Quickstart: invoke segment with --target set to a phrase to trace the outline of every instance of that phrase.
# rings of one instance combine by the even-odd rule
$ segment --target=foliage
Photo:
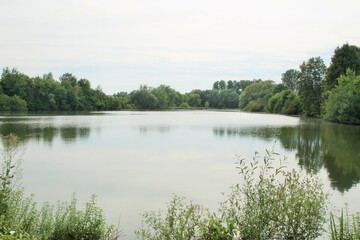
[[[325,86],[326,90],[330,90],[334,88],[338,83],[338,78],[342,75],[346,74],[347,69],[349,68],[355,72],[356,74],[360,74],[360,48],[356,46],[346,43],[342,46],[335,49],[334,54],[331,59],[331,62],[326,74],[325,82]]]
[[[181,94],[168,86],[162,85],[156,88],[151,88],[145,85],[146,86],[140,86],[140,89],[134,91],[130,93],[130,97],[129,102],[135,105],[136,109],[165,109],[177,107],[182,103],[182,98]]]
[[[341,214],[338,218],[332,214],[330,216],[330,235],[332,240],[359,240],[360,238],[360,213],[354,214],[356,215],[349,216],[347,209],[346,207],[345,209],[345,217],[344,215],[344,211],[342,210],[341,209]]]
[[[27,109],[27,105],[26,101],[25,101],[18,96],[16,95],[10,97],[4,94],[0,94],[0,110],[3,111],[26,111]]]
[[[279,113],[292,115],[301,113],[301,107],[299,98],[297,94],[293,91],[289,89],[288,90],[284,90],[278,93],[277,93],[270,98],[267,105],[266,104],[265,110],[272,113]]]
[[[235,185],[232,191],[222,206],[222,210],[226,219],[234,224],[235,229],[239,229],[242,239],[314,239],[320,235],[324,221],[326,195],[322,189],[322,185],[319,180],[313,176],[306,176],[302,177],[301,173],[294,171],[286,171],[284,166],[281,162],[278,168],[274,166],[274,153],[268,151],[261,162],[257,154],[250,163],[240,158],[238,167],[244,183]]]
[[[264,109],[272,95],[275,85],[273,81],[267,80],[269,81],[263,81],[256,83],[254,83],[249,86],[240,94],[239,101],[239,108],[244,110],[247,111],[264,111]]]
[[[25,197],[22,189],[16,188],[14,184],[16,177],[17,157],[19,146],[18,138],[14,135],[10,135],[3,138],[4,148],[4,163],[0,175],[0,239],[53,239],[76,240],[87,239],[91,240],[100,239],[117,239],[119,235],[118,231],[112,226],[108,226],[105,222],[105,218],[101,209],[96,206],[96,200],[95,195],[91,197],[84,210],[78,210],[75,195],[70,203],[60,203],[55,207],[46,202],[39,211],[33,196]]]
[[[136,231],[136,235],[141,239],[161,240],[166,239],[186,240],[195,239],[199,236],[200,232],[200,227],[203,223],[204,214],[201,206],[193,203],[186,203],[184,199],[175,195],[170,203],[169,203],[166,211],[157,211],[147,212],[143,214],[143,224],[142,228]]]
[[[301,72],[299,80],[297,82],[297,88],[299,96],[301,101],[303,112],[306,116],[315,117],[319,116],[321,107],[322,99],[323,83],[326,70],[326,67],[323,61],[320,57],[315,58],[311,58],[306,62],[303,63],[300,67]]]
[[[347,75],[342,75],[338,80],[338,84],[328,93],[328,97],[324,105],[324,115],[325,119],[332,121],[343,123],[352,124],[360,124],[360,75],[355,75],[355,72],[349,69],[346,74]]]
[[[30,77],[14,69],[4,68],[1,76],[0,83],[0,89],[2,89],[2,93],[0,96],[0,111],[22,111],[26,110],[35,111],[78,110],[118,110],[128,108],[127,103],[123,99],[112,96],[108,96],[102,92],[101,88],[92,89],[90,83],[87,79],[82,79],[78,80],[75,76],[70,73],[66,73],[59,77],[59,81],[55,81],[51,73],[45,74],[41,77]]]
[[[323,192],[321,183],[319,179],[310,175],[303,176],[301,172],[287,171],[282,160],[277,168],[274,162],[276,153],[267,151],[262,161],[257,153],[250,163],[240,158],[238,168],[243,181],[233,187],[232,191],[221,205],[218,214],[210,214],[197,204],[185,203],[184,199],[175,196],[169,205],[166,211],[150,212],[143,214],[143,227],[135,232],[140,239],[215,239],[221,240],[244,239],[314,239],[321,235],[323,225],[325,221],[325,206],[327,195]]]
[[[296,89],[296,83],[300,76],[300,72],[298,70],[294,69],[289,69],[289,70],[282,74],[281,79],[283,84],[284,84],[292,90],[295,91]]]
[[[238,94],[243,91],[246,87],[254,83],[262,81],[260,80],[239,80],[241,81],[233,80],[229,80],[226,82],[223,80],[221,80],[219,81],[214,82],[212,90],[229,90],[237,93]]]

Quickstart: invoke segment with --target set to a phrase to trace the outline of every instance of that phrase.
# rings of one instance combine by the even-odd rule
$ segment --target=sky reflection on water
[[[165,203],[169,201],[173,193],[186,197],[214,210],[223,199],[222,192],[229,192],[229,187],[240,180],[235,168],[236,154],[251,159],[255,151],[262,153],[267,149],[273,148],[283,156],[288,156],[289,167],[315,173],[325,181],[325,186],[335,206],[340,207],[347,201],[351,209],[358,211],[360,168],[360,127],[326,123],[316,120],[302,120],[296,117],[264,114],[252,114],[236,112],[182,111],[178,112],[114,112],[88,115],[42,116],[31,117],[25,116],[9,116],[0,118],[0,134],[4,136],[12,132],[19,136],[25,148],[23,166],[23,184],[27,193],[34,193],[40,202],[46,201],[69,200],[74,191],[81,201],[86,201],[92,193],[98,195],[99,203],[110,220],[116,225],[120,216],[120,226],[129,239],[133,239],[133,230],[141,225],[140,213],[165,207]]]

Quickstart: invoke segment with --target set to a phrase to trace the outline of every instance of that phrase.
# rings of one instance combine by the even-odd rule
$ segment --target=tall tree
[[[220,80],[219,83],[219,89],[221,90],[225,90],[226,88],[226,82],[224,80]]]
[[[348,68],[349,68],[355,72],[355,74],[360,74],[360,48],[354,45],[350,45],[347,43],[340,47],[336,48],[332,57],[331,62],[326,75],[326,82],[325,86],[326,90],[330,90],[339,83],[337,79],[342,75],[345,75]]]
[[[217,82],[214,82],[213,87],[212,89],[215,90],[219,90],[219,81],[215,81]]]
[[[298,70],[294,69],[290,69],[283,73],[281,79],[283,84],[287,86],[292,90],[295,91],[296,87],[296,81],[299,79],[300,73]]]
[[[323,60],[319,57],[311,58],[306,62],[299,66],[301,71],[299,80],[297,82],[297,86],[298,92],[301,102],[303,111],[306,116],[310,116],[315,117],[320,115],[321,104],[323,88],[323,84],[326,71],[326,67]]]
[[[227,87],[225,87],[229,90],[234,90],[235,85],[234,82],[235,81],[229,80],[227,82]]]

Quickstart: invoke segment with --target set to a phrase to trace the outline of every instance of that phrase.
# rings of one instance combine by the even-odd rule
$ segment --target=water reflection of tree
[[[297,152],[296,156],[299,162],[299,165],[303,168],[307,170],[305,171],[316,173],[320,170],[323,165],[323,148],[320,125],[318,124],[304,124],[297,127],[298,134],[297,139]]]
[[[77,139],[81,139],[88,138],[90,134],[90,128],[86,127],[80,127],[72,125],[68,126],[64,126],[56,127],[53,125],[45,125],[29,123],[19,122],[10,123],[9,121],[4,123],[0,124],[0,136],[6,136],[12,134],[16,135],[19,139],[19,141],[24,143],[30,140],[42,141],[51,145],[56,137],[60,137],[64,142],[69,143],[73,142]]]
[[[296,157],[300,166],[309,172],[316,173],[324,166],[327,170],[332,186],[342,192],[348,190],[355,184],[360,182],[360,127],[321,122],[317,120],[307,120],[296,126],[290,126],[277,128],[271,127],[245,128],[226,128],[218,127],[213,129],[214,135],[222,137],[251,136],[263,139],[267,141],[273,141],[278,140],[285,149],[296,151]]]
[[[158,126],[160,127],[156,126],[151,127],[145,126],[140,126],[139,128],[139,132],[142,134],[146,134],[150,132],[158,132],[162,134],[167,133],[169,132],[171,128],[167,126]]]
[[[325,166],[327,169],[331,180],[332,186],[343,192],[351,188],[355,184],[360,183],[360,126],[353,126],[340,124],[324,123],[322,126],[322,135],[325,140],[324,143],[325,155],[323,159]]]

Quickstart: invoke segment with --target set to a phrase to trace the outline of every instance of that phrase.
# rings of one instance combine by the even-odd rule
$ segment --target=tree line
[[[166,85],[161,85],[155,88],[144,85],[138,89],[130,92],[119,92],[111,96],[105,94],[100,87],[93,89],[88,79],[77,79],[72,73],[66,73],[60,76],[59,80],[55,80],[51,73],[45,74],[41,77],[30,77],[14,69],[5,68],[0,78],[0,111],[36,111],[121,110],[128,109],[151,110],[199,108],[228,109],[235,109],[239,108],[244,111],[277,113],[293,115],[298,115],[302,114],[309,117],[322,117],[331,121],[353,124],[360,124],[360,48],[353,45],[345,44],[336,48],[328,68],[320,57],[313,57],[302,63],[298,69],[290,69],[284,72],[281,77],[282,82],[278,84],[271,80],[221,80],[214,83],[211,89],[205,90],[195,89],[188,93],[183,94]]]

